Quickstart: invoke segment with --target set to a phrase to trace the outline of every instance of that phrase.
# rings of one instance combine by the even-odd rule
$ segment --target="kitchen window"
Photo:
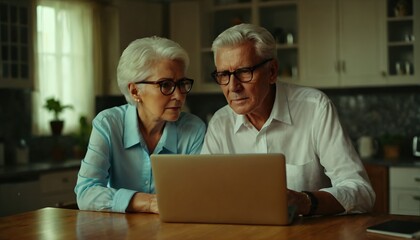
[[[35,53],[35,87],[33,97],[33,133],[37,135],[51,135],[49,121],[54,117],[43,106],[47,98],[53,97],[58,99],[64,104],[71,104],[75,109],[63,111],[62,117],[65,122],[63,134],[68,134],[74,132],[78,129],[79,119],[82,115],[91,119],[94,112],[94,101],[95,69],[94,62],[99,63],[94,58],[95,54],[94,43],[94,25],[95,21],[94,6],[91,2],[77,1],[38,0],[36,8],[37,19]]]

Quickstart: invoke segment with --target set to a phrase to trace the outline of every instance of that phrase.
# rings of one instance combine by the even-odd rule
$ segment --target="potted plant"
[[[87,148],[91,131],[92,128],[87,119],[86,116],[81,116],[79,119],[79,131],[74,134],[73,137],[75,138],[76,142],[76,143],[73,149],[74,155],[77,158],[81,158],[85,155]]]
[[[60,119],[60,114],[66,109],[73,109],[73,105],[62,105],[60,101],[60,100],[53,98],[48,98],[45,103],[44,108],[53,113],[54,114],[54,118],[50,121],[50,125],[52,132],[52,134],[57,136],[61,135],[64,124],[64,120]]]
[[[385,159],[395,159],[399,157],[400,155],[400,150],[403,139],[404,138],[400,135],[384,134],[380,139],[381,144],[383,149],[383,154]]]

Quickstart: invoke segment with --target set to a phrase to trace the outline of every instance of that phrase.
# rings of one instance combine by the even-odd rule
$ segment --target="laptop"
[[[236,154],[196,155],[162,154],[160,155],[151,155],[151,162],[157,197],[160,219],[164,222],[201,223],[243,224],[258,225],[287,225],[291,223],[294,215],[294,209],[288,208],[287,203],[285,159],[284,154]]]

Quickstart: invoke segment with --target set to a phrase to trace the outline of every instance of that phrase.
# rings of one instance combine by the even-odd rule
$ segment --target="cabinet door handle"
[[[382,71],[381,73],[383,77],[387,77],[388,75],[387,71]]]
[[[341,65],[340,67],[340,61],[336,61],[335,66],[334,66],[337,73],[340,73],[340,69]]]
[[[420,196],[414,196],[413,199],[417,201],[420,201]]]
[[[415,179],[415,182],[420,182],[420,177],[415,177],[414,181]]]
[[[341,68],[343,73],[347,72],[346,71],[346,63],[343,59],[343,61],[341,61],[341,66],[342,64]]]

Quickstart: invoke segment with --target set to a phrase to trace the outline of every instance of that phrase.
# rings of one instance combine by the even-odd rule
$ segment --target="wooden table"
[[[391,215],[373,215],[367,214],[340,216],[335,216],[304,218],[300,217],[296,219],[292,225],[288,226],[227,225],[223,224],[194,224],[164,223],[159,220],[159,216],[154,214],[127,214],[96,212],[54,208],[46,208],[35,211],[0,218],[0,239],[111,239],[242,239],[286,239],[290,240],[319,239],[325,240],[334,239],[345,240],[352,239],[356,240],[367,239],[401,239],[366,232],[366,227],[390,219],[408,219],[420,221],[420,217],[415,217]]]

